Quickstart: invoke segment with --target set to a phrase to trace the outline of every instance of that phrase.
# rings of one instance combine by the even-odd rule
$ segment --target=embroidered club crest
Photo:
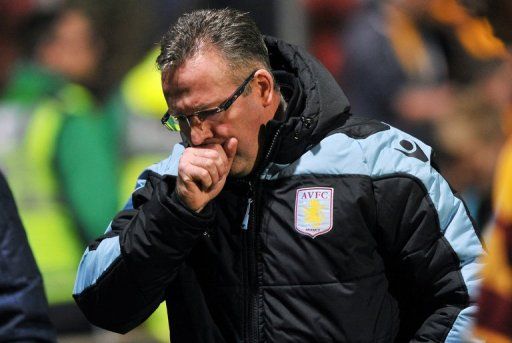
[[[332,229],[333,223],[333,196],[334,192],[333,188],[325,187],[313,187],[309,188],[301,188],[296,191],[295,216],[295,229],[302,234],[308,235],[314,238],[319,235],[327,233]]]

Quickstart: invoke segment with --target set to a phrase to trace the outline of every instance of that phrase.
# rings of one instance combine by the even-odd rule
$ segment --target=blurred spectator
[[[116,165],[114,157],[115,150],[110,142],[109,128],[98,110],[92,90],[96,89],[100,79],[97,73],[102,54],[101,40],[96,34],[89,16],[82,8],[69,6],[52,13],[39,13],[26,23],[23,40],[27,47],[26,59],[20,62],[12,72],[0,104],[0,164],[9,177],[31,245],[45,281],[51,316],[59,332],[87,330],[91,327],[77,309],[71,297],[76,265],[86,242],[100,233],[116,208]]]
[[[342,37],[342,42],[345,53],[345,64],[339,78],[351,102],[354,113],[365,115],[377,115],[377,119],[383,120],[415,134],[433,145],[433,122],[451,106],[455,87],[485,79],[493,72],[504,54],[503,44],[493,38],[489,27],[484,21],[473,18],[454,0],[386,0],[367,4],[361,9],[347,26]]]
[[[403,1],[399,0],[386,0],[366,4],[355,15],[347,25],[342,37],[342,43],[345,54],[345,64],[339,79],[351,102],[353,113],[363,115],[374,115],[377,119],[382,120],[414,134],[432,144],[429,127],[425,125],[434,117],[439,116],[439,109],[449,105],[451,90],[447,83],[448,77],[447,62],[437,38],[427,27],[428,11],[428,0]]]
[[[476,88],[459,93],[453,106],[436,122],[436,141],[441,152],[439,158],[440,166],[451,185],[459,192],[466,202],[469,210],[480,229],[484,228],[492,216],[491,203],[491,196],[492,180],[499,152],[503,143],[503,133],[501,129],[501,112],[503,108],[498,106]]]
[[[144,167],[168,155],[170,148],[181,139],[178,132],[170,136],[167,130],[162,130],[162,126],[159,120],[167,108],[161,89],[161,77],[154,62],[159,52],[155,48],[146,55],[138,64],[126,73],[119,87],[111,96],[105,107],[105,112],[110,119],[116,122],[113,126],[118,128],[117,139],[120,143],[120,154],[122,162],[121,175],[121,199],[126,199],[131,193],[133,189],[133,181]],[[119,204],[120,208],[125,204]],[[141,137],[141,127],[143,132]]]
[[[339,33],[341,32],[346,21],[358,5],[360,1],[354,0],[305,0],[305,4],[309,18],[309,51],[319,59],[324,66],[334,75],[340,75],[344,64],[344,54],[342,45],[338,38]]]
[[[479,302],[479,311],[475,333],[481,338],[485,339],[489,342],[512,342],[512,136],[509,135],[508,140],[500,156],[494,187],[494,206],[495,218],[488,245],[489,253],[486,260],[487,264],[484,270],[484,281]],[[497,36],[505,42],[510,50],[512,43],[512,3],[508,0],[464,0],[464,2],[478,14],[486,16],[492,25]]]
[[[499,38],[506,44],[509,50],[512,43],[512,31],[510,25],[510,20],[512,13],[512,4],[510,1],[502,0],[458,0],[469,9],[471,13],[477,16],[484,16],[491,24],[495,34]]]
[[[9,72],[11,67],[15,62],[21,53],[20,49],[19,40],[17,34],[24,20],[34,9],[34,2],[31,0],[21,0],[17,1],[5,0],[0,0],[0,94],[5,84],[6,81],[9,76]]]
[[[168,23],[169,18],[177,15],[172,12],[178,8],[177,0],[125,0],[121,2],[112,0],[74,0],[78,3],[89,13],[94,25],[97,34],[101,36],[102,48],[104,57],[97,67],[101,80],[97,86],[97,94],[101,101],[106,102],[122,81],[127,72],[142,60],[149,50],[155,47],[161,34],[165,31],[166,27],[162,27],[162,22]]]
[[[455,0],[429,0],[429,13],[434,25],[432,29],[436,30],[446,56],[450,81],[464,85],[472,82],[476,79],[489,72],[489,66],[492,70],[495,61],[502,60],[506,53],[504,45],[500,40],[493,36],[492,29],[487,21],[471,16],[466,9]]]
[[[494,186],[494,205],[495,217],[487,246],[489,254],[485,257],[486,266],[483,271],[484,280],[479,301],[479,311],[475,333],[489,342],[512,342],[512,175],[512,140],[509,139],[500,156]]]
[[[0,342],[55,342],[55,333],[48,316],[48,306],[44,292],[42,279],[31,251],[11,193],[3,174],[0,171],[0,268],[1,272],[0,277]]]

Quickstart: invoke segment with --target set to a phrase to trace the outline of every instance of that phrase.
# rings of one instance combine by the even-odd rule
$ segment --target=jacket
[[[0,98],[0,126],[2,130],[0,141],[0,166],[8,178],[35,257],[47,287],[47,296],[52,310],[62,306],[78,315],[78,320],[88,325],[77,308],[69,293],[73,286],[76,267],[80,260],[84,245],[104,231],[101,227],[107,224],[110,218],[116,211],[116,196],[111,191],[115,190],[114,160],[109,150],[112,145],[107,139],[103,118],[97,115],[94,99],[89,91],[80,85],[68,82],[60,76],[36,65],[22,64],[14,72],[5,93]],[[89,201],[92,197],[97,199],[93,205]],[[69,312],[64,320],[70,322]]]
[[[482,273],[484,279],[478,300],[479,310],[475,327],[475,334],[480,338],[490,342],[512,342],[512,177],[512,138],[509,138],[502,151],[497,168],[494,185],[494,202],[495,216],[487,242],[489,253],[486,257],[486,264]]]
[[[48,314],[48,304],[46,299],[41,276],[32,253],[11,192],[2,173],[0,173],[0,298],[0,342],[22,341],[39,342],[56,342],[56,334]]]
[[[477,258],[483,251],[463,202],[453,192],[432,163],[432,149],[422,142],[384,123],[351,116],[346,98],[331,76],[317,61],[301,49],[272,38],[266,38],[274,74],[288,103],[285,121],[271,120],[263,129],[263,158],[249,179],[230,179],[221,193],[199,214],[189,212],[173,192],[179,158],[185,147],[176,144],[169,158],[144,171],[138,181],[136,189],[126,206],[113,220],[106,233],[88,247],[80,264],[74,290],[75,299],[87,318],[96,325],[118,332],[126,332],[141,323],[162,301],[166,301],[172,342],[323,342],[458,341],[475,313],[474,296],[479,283]]]

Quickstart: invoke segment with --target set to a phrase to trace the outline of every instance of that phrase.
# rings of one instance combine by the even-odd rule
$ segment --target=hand
[[[177,194],[182,202],[190,209],[196,212],[200,212],[206,205],[209,202],[218,195],[224,186],[227,177],[231,168],[236,151],[238,142],[236,138],[229,138],[223,145],[217,144],[212,144],[186,148],[180,160],[178,168],[178,175],[176,189]]]

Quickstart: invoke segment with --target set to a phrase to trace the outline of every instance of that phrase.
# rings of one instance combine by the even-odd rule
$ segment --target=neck
[[[277,121],[284,121],[285,117],[286,110],[288,105],[282,94],[280,94],[280,100],[275,111],[275,114],[273,119]]]

